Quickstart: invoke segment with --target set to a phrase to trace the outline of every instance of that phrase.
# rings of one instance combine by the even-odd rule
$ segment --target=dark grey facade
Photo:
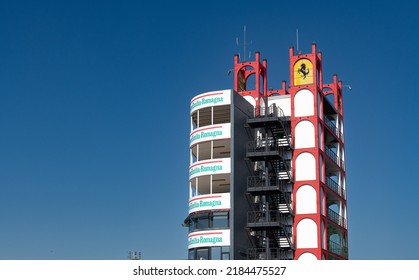
[[[253,106],[237,93],[233,92],[231,108],[231,152],[231,162],[232,166],[231,171],[231,218],[230,222],[231,238],[231,259],[247,259],[247,250],[251,245],[247,228],[247,214],[251,209],[248,199],[246,196],[247,188],[247,179],[252,173],[252,167],[246,157],[246,147],[249,141],[255,138],[252,130],[248,129],[247,122],[253,111]]]

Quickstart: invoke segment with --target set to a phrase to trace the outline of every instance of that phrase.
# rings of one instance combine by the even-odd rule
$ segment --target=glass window
[[[229,253],[223,253],[222,256],[222,260],[230,260],[230,256]]]
[[[198,192],[201,194],[210,194],[210,175],[206,175],[204,176],[198,176],[197,179]]]
[[[197,158],[193,153],[192,155],[192,163],[193,163],[197,162]]]
[[[194,178],[190,180],[190,189],[191,197],[193,197],[197,195],[197,178]]]
[[[192,115],[191,119],[192,125],[192,129],[196,129],[197,127],[197,118],[198,120],[197,115],[197,111],[195,111]]]
[[[203,216],[199,216],[197,220],[197,229],[205,229],[209,228],[209,218],[207,213],[204,217],[204,214]]]
[[[230,247],[228,246],[224,246],[220,248],[222,248],[222,260],[229,260],[230,258]]]
[[[228,216],[228,212],[214,212],[213,214],[212,223],[212,227],[215,228],[227,228],[229,225]]]
[[[219,212],[213,212],[201,213],[197,215],[194,215],[190,218],[189,223],[189,232],[192,232],[196,230],[204,230],[213,228],[215,229],[219,229],[228,228],[229,226],[229,212],[227,211],[223,211]]]
[[[211,259],[214,260],[221,260],[221,247],[211,247]]]
[[[197,191],[195,186],[191,187],[191,193],[192,197],[195,197],[197,195]]]
[[[196,228],[196,218],[191,218],[189,222],[190,222],[189,225],[189,232],[191,232],[195,230]]]
[[[221,106],[217,106],[213,107],[213,124],[228,123],[230,122],[230,105],[223,105]]]
[[[212,109],[211,107],[207,107],[199,110],[199,114],[198,127],[200,127],[207,126],[212,124]]]
[[[195,256],[196,250],[194,249],[190,249],[188,253],[188,259],[191,260],[195,260]]]
[[[198,248],[196,252],[196,259],[199,260],[208,260],[209,258],[209,249],[207,248]]]

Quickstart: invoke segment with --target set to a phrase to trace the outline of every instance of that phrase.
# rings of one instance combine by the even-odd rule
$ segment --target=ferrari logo
[[[310,71],[307,67],[306,69],[306,64],[304,63],[302,63],[300,68],[298,69],[298,73],[300,73],[301,74],[303,79],[305,79],[310,72]]]
[[[312,62],[308,59],[304,58],[302,58],[295,63],[293,67],[294,77],[294,85],[297,86],[302,85],[311,84],[314,82],[313,77],[313,66]]]

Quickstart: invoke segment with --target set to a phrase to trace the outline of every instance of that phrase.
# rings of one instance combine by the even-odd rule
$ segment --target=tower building
[[[238,56],[234,56],[234,89],[206,92],[192,98],[190,110],[191,120],[189,184],[189,211],[184,223],[189,228],[188,239],[188,259],[197,259],[348,259],[348,237],[344,135],[342,84],[335,74],[331,83],[323,84],[322,55],[313,43],[310,54],[295,54],[294,49],[290,47],[290,86],[282,81],[282,90],[267,89],[267,60],[260,61],[260,54],[256,52],[254,61],[240,61]]]

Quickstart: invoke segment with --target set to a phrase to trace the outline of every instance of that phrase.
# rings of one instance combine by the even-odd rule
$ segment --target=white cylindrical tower
[[[231,133],[230,114],[231,90],[202,93],[191,100],[190,164],[189,171],[189,213],[184,223],[189,227],[188,242],[188,259],[230,259],[230,180],[231,168],[230,149]]]

